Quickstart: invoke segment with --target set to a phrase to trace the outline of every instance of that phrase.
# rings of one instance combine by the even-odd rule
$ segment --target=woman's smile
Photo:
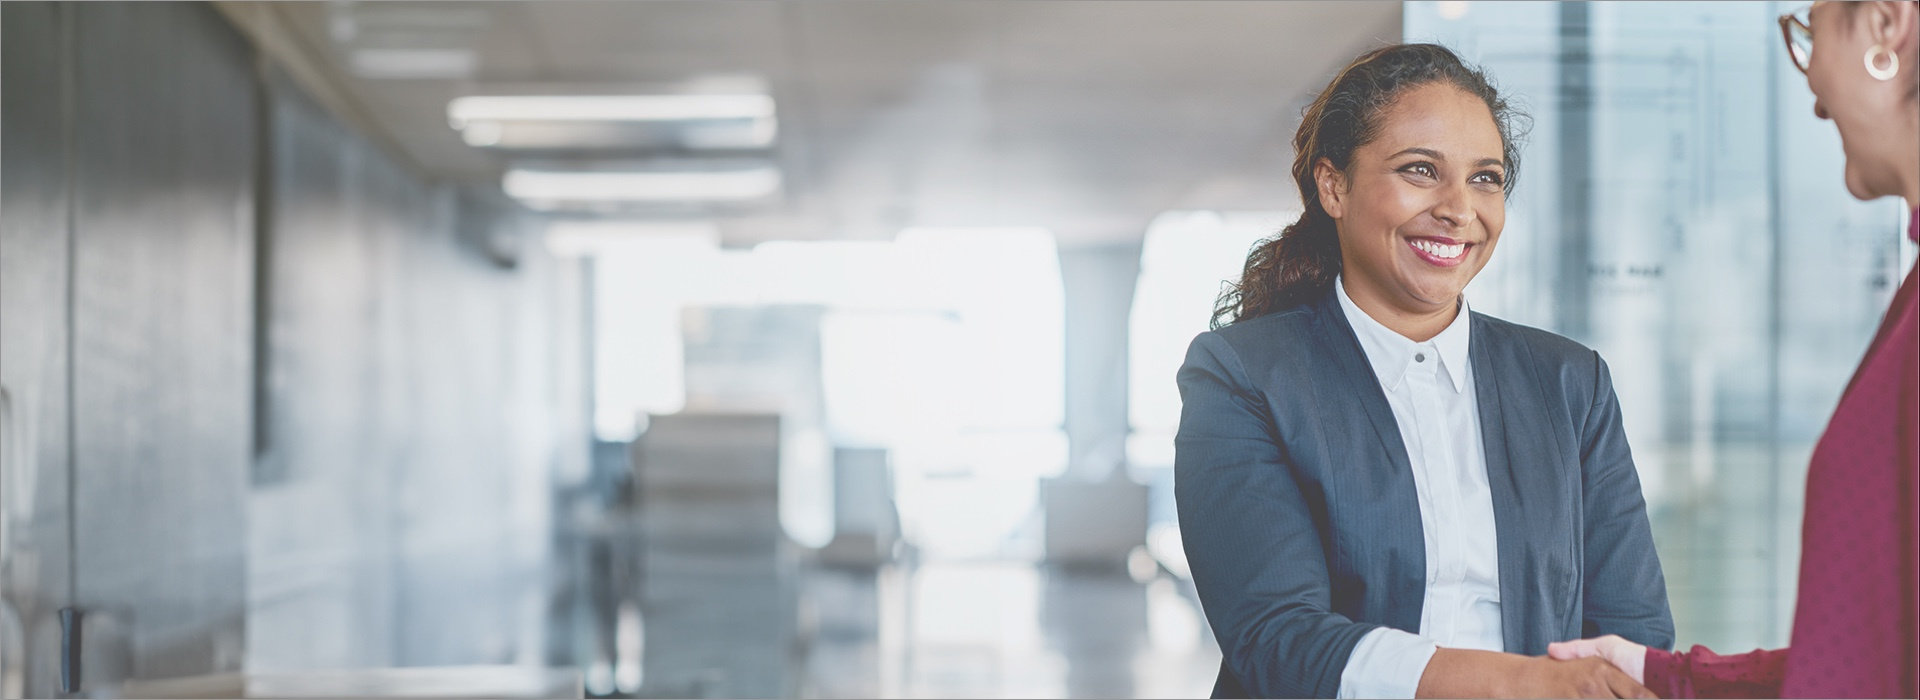
[[[1444,268],[1452,268],[1458,266],[1467,260],[1466,254],[1475,244],[1451,238],[1436,236],[1406,237],[1406,246],[1418,260],[1435,267]]]

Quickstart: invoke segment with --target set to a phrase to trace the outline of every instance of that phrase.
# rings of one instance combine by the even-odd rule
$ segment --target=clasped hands
[[[1644,673],[1647,650],[1645,646],[1627,640],[1617,635],[1605,635],[1600,637],[1549,644],[1548,657],[1557,660],[1569,661],[1596,658],[1606,661],[1644,688],[1646,682]],[[1656,697],[1651,692],[1637,697]]]
[[[1643,685],[1645,648],[1614,635],[1551,644],[1545,658],[1474,650],[1443,648],[1437,651],[1421,680],[1418,695],[1428,697],[1596,698],[1651,698],[1658,697]]]

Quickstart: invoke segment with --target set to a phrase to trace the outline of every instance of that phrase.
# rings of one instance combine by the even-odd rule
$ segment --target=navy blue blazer
[[[1386,396],[1332,290],[1319,300],[1198,335],[1177,377],[1184,407],[1176,439],[1175,490],[1184,545],[1204,611],[1224,656],[1215,697],[1335,697],[1347,659],[1362,635],[1382,625],[1418,634],[1426,576],[1422,523],[1409,459]],[[1470,352],[1496,525],[1504,645],[1509,652],[1541,656],[1551,642],[1613,633],[1649,647],[1671,649],[1674,631],[1662,572],[1607,367],[1596,352],[1561,336],[1472,313]]]

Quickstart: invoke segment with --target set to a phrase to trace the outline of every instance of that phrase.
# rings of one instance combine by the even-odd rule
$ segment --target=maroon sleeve
[[[1702,646],[1696,645],[1688,652],[1670,652],[1648,647],[1644,669],[1644,686],[1663,698],[1780,698],[1789,650],[1757,650],[1743,654],[1721,656]]]

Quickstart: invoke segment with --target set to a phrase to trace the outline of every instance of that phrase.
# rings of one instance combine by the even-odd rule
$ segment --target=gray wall
[[[549,259],[530,235],[535,222],[492,195],[424,182],[275,76],[268,79],[269,169],[264,264],[266,420],[250,509],[248,669],[254,670],[540,662],[544,659],[551,580],[550,503],[555,479],[586,472],[585,389],[581,365],[580,266]],[[525,239],[518,251],[500,242]]]
[[[98,640],[103,654],[124,634],[133,677],[154,678],[240,669],[243,646],[244,506],[249,465],[252,314],[254,89],[247,45],[204,6],[149,4],[75,5],[73,138],[70,143],[73,174],[72,340],[74,588],[79,607],[111,615],[115,631]]]
[[[205,4],[4,4],[4,173],[0,173],[0,386],[4,392],[4,600],[29,632],[26,693],[51,695],[57,666],[54,610],[68,604],[90,610],[89,672],[149,679],[234,671],[544,661],[550,599],[562,583],[548,573],[555,480],[584,478],[587,442],[579,267],[549,258],[529,235],[538,222],[492,193],[430,182],[314,106]]]
[[[25,659],[8,649],[1,651],[8,682],[1,692],[47,695],[55,682],[53,658],[48,655],[57,642],[52,629],[56,609],[71,602],[67,499],[69,469],[68,330],[69,228],[66,148],[62,137],[68,92],[57,66],[71,36],[71,17],[41,2],[0,4],[0,143],[4,143],[4,159],[0,159],[0,516],[0,615],[11,616],[9,646],[31,638]],[[22,687],[19,670],[28,670]]]
[[[25,693],[51,694],[56,666],[52,612],[68,604],[89,611],[89,672],[157,677],[239,669],[244,595],[243,508],[248,464],[252,253],[253,91],[244,44],[205,7],[181,5],[7,5],[5,10],[5,171],[0,183],[0,253],[6,282],[0,319],[0,361],[10,405],[4,502],[8,522],[20,524],[6,558],[8,597],[29,626]]]

